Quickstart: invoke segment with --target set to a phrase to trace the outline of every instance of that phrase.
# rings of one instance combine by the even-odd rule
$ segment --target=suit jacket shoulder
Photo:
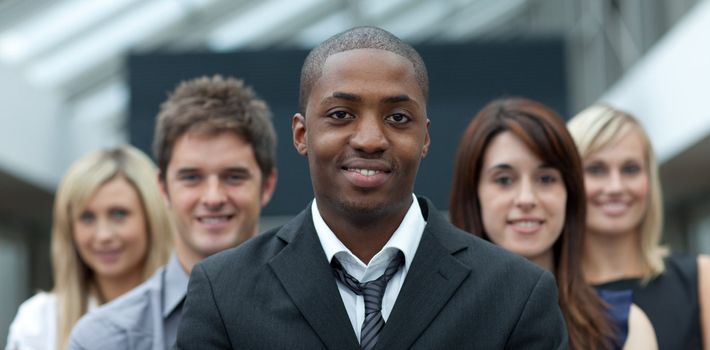
[[[153,309],[161,303],[159,297],[162,293],[160,279],[166,267],[162,267],[149,279],[129,292],[85,315],[77,323],[73,328],[68,348],[72,350],[93,349],[128,349],[139,350],[160,349],[164,348],[163,344],[162,323],[158,325],[154,322],[156,318]],[[162,317],[157,320],[162,322]]]
[[[419,198],[427,223],[420,245],[383,334],[377,344],[386,348],[421,348],[472,347],[486,349],[520,348],[533,349],[563,349],[567,347],[567,333],[559,306],[556,285],[551,274],[523,258],[455,227],[437,211],[431,202],[424,198]]]
[[[496,349],[515,348],[538,349],[564,349],[567,345],[567,334],[557,302],[557,292],[552,276],[524,259],[454,227],[425,199],[419,199],[427,222],[418,250],[377,345],[381,349],[429,349],[466,348]],[[343,349],[359,348],[330,267],[313,227],[308,208],[281,228],[270,231],[251,239],[239,247],[218,254],[205,260],[193,269],[178,340],[178,348]]]

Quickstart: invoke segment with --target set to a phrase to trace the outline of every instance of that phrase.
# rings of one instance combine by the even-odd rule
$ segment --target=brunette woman
[[[612,326],[607,317],[604,303],[584,280],[580,263],[585,217],[585,200],[581,160],[563,121],[553,110],[542,104],[525,98],[505,98],[490,102],[474,118],[465,131],[458,148],[449,210],[452,222],[459,227],[523,256],[554,273],[559,289],[559,304],[566,319],[571,349],[603,349],[611,347],[614,336]]]

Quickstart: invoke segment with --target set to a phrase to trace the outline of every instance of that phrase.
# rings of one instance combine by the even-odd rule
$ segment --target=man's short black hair
[[[301,72],[299,104],[300,112],[305,116],[308,99],[314,84],[321,76],[324,63],[328,57],[334,54],[355,49],[376,49],[385,50],[402,56],[412,63],[418,83],[425,99],[427,99],[429,85],[426,67],[421,57],[414,48],[386,30],[380,28],[368,26],[362,26],[349,29],[331,37],[312,50],[306,58]]]

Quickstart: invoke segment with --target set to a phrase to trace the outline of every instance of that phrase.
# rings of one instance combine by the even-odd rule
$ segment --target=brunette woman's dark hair
[[[504,132],[509,132],[519,139],[538,157],[547,165],[560,171],[567,194],[564,224],[560,235],[553,245],[553,270],[559,290],[559,303],[567,324],[571,349],[608,349],[614,336],[613,326],[607,316],[605,304],[585,281],[582,273],[581,262],[586,215],[586,203],[582,163],[572,138],[567,130],[564,121],[555,111],[541,103],[520,97],[509,97],[495,100],[487,104],[472,120],[462,136],[457,153],[449,209],[452,223],[460,228],[490,241],[484,228],[478,189],[484,156],[488,146],[495,137]]]

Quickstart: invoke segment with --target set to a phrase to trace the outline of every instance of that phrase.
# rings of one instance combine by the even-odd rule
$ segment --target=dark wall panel
[[[477,110],[491,99],[506,95],[520,95],[540,100],[566,116],[567,106],[564,48],[560,40],[528,42],[479,43],[417,47],[428,67],[430,80],[430,94],[428,113],[431,120],[430,132],[432,143],[428,157],[422,162],[415,190],[416,194],[430,197],[441,210],[447,207],[454,153],[463,130]],[[202,75],[222,74],[240,77],[268,102],[274,115],[274,122],[279,141],[278,154],[279,181],[274,198],[264,212],[268,215],[288,215],[297,213],[313,196],[305,158],[298,155],[292,145],[290,125],[291,117],[298,109],[298,85],[300,69],[307,52],[300,50],[265,51],[218,54],[151,54],[130,56],[128,63],[131,94],[129,132],[132,143],[150,153],[155,118],[160,104],[180,81]]]

